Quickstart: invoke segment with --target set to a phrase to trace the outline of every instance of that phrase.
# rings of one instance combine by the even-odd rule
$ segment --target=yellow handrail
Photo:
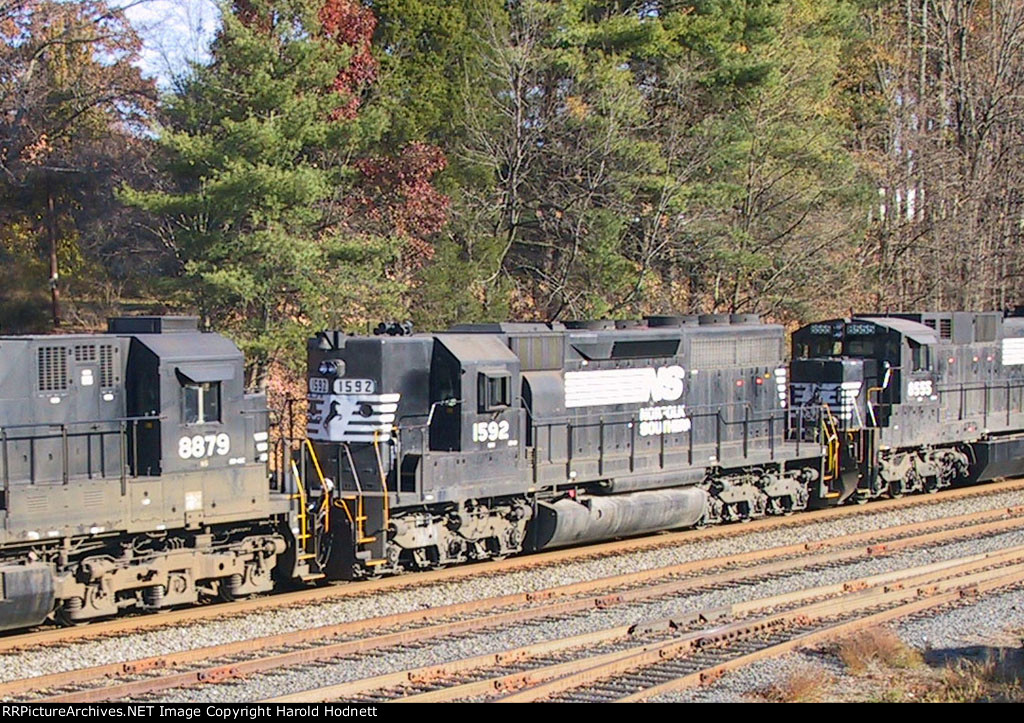
[[[306,543],[310,536],[308,532],[306,506],[306,496],[302,479],[293,458],[291,464],[298,494],[292,496],[292,499],[298,498],[300,501],[300,508],[298,513],[300,528],[300,532],[298,538],[302,546],[302,550],[308,551]]]
[[[822,408],[824,412],[822,419],[822,427],[823,433],[826,437],[827,455],[826,453],[827,466],[825,476],[825,481],[830,481],[839,477],[839,437],[836,421],[827,404],[822,404]]]
[[[324,531],[329,532],[330,491],[327,489],[326,480],[314,449],[310,440],[307,437],[304,441],[317,474],[324,493],[323,499],[321,505],[321,509],[324,513]],[[345,510],[348,515],[347,506]],[[350,513],[349,517],[351,521]]]

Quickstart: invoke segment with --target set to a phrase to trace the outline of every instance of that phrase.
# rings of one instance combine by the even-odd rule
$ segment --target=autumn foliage
[[[355,161],[353,165],[357,173],[355,187],[345,196],[349,230],[399,240],[404,246],[400,265],[409,270],[418,269],[435,255],[431,238],[443,228],[449,217],[450,199],[435,188],[433,182],[437,174],[447,167],[447,158],[440,147],[423,142],[411,142],[390,154],[370,155]],[[333,81],[332,87],[342,98],[343,104],[331,113],[332,121],[356,121],[366,93],[377,79],[380,65],[373,54],[373,42],[378,23],[373,10],[357,0],[326,0],[317,13],[322,35],[327,41],[348,48],[351,53]],[[271,31],[272,14],[258,10],[256,0],[235,0],[234,7],[239,18],[248,27]]]
[[[385,232],[403,238],[408,244],[410,251],[408,262],[413,266],[418,266],[433,257],[433,247],[428,239],[442,229],[447,220],[451,200],[432,185],[433,177],[447,166],[447,159],[439,147],[424,143],[412,143],[402,149],[397,157],[372,157],[359,160],[354,164],[362,176],[351,200],[354,210],[359,210],[370,220],[380,225]]]
[[[372,40],[377,21],[372,11],[355,0],[327,0],[319,12],[319,18],[324,32],[329,39],[353,49],[346,67],[340,71],[334,82],[334,89],[348,99],[348,103],[337,112],[340,118],[353,119],[361,106],[361,92],[377,78],[378,64],[371,52]]]

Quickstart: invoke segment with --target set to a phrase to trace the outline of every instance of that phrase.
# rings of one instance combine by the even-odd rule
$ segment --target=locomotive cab
[[[810,416],[808,408],[823,409],[822,404],[841,422],[841,427],[848,430],[892,426],[893,413],[903,404],[921,405],[936,402],[934,362],[937,337],[933,329],[923,324],[904,318],[859,317],[812,324],[795,331],[793,337],[792,389],[794,413],[803,408],[805,419]]]
[[[520,360],[506,344],[491,336],[451,333],[409,336],[350,337],[340,332],[324,332],[309,344],[310,362],[308,436],[314,444],[302,477],[315,480],[322,473],[324,490],[312,491],[335,499],[330,535],[335,541],[325,568],[330,577],[349,577],[404,562],[395,557],[416,549],[418,566],[466,558],[466,539],[499,554],[512,533],[520,536],[528,509],[490,514],[486,497],[522,493],[524,413],[520,397]],[[393,516],[392,509],[411,506],[442,506],[448,518],[443,527],[428,515]],[[459,537],[446,533],[459,528]]]
[[[1018,322],[995,312],[932,312],[857,317],[812,324],[793,333],[793,392],[794,406],[838,388],[852,397],[857,365],[863,364],[864,422],[843,415],[834,435],[817,427],[813,433],[825,440],[840,439],[847,443],[835,445],[840,466],[859,469],[858,491],[863,498],[942,489],[959,479],[987,479],[1019,469],[1021,464],[1009,461],[1024,452],[1024,444],[1009,432],[1019,427],[1024,393],[1014,335]],[[842,405],[842,399],[832,398],[824,406]]]

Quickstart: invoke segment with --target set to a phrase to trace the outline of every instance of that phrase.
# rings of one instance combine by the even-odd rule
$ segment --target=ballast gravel
[[[944,609],[930,615],[923,615],[890,625],[903,642],[923,653],[956,652],[983,645],[1020,647],[1021,643],[1020,631],[1024,629],[1024,592],[1018,589],[999,594],[988,595],[969,605]],[[809,670],[817,670],[838,681],[849,674],[833,654],[814,650],[797,652],[758,662],[726,675],[708,687],[667,694],[653,698],[651,702],[741,702],[762,699],[759,694],[785,682],[790,676]],[[879,699],[885,691],[878,691]]]
[[[1024,630],[1024,592],[1015,590],[995,595],[989,595],[969,605],[944,609],[933,614],[920,616],[890,626],[904,643],[924,653],[948,652],[954,654],[980,645],[1003,646],[1021,646],[1020,631]],[[819,650],[801,650],[754,664],[724,676],[710,686],[660,695],[651,699],[651,703],[734,703],[763,699],[761,693],[785,682],[789,677],[811,670],[822,673],[825,679],[840,681],[850,675],[836,656]],[[879,691],[878,696],[882,697],[885,691]]]
[[[369,598],[349,598],[216,621],[205,621],[179,628],[169,628],[57,647],[0,655],[0,680],[5,681],[243,640],[312,627],[544,588],[695,560],[835,537],[880,528],[1023,504],[1024,492],[1018,491],[807,524],[794,528],[750,533],[725,539],[693,543],[547,567],[388,591]],[[1016,531],[984,540],[965,542],[796,575],[759,584],[660,601],[641,606],[618,607],[560,621],[535,624],[527,630],[518,628],[436,642],[407,652],[370,654],[354,661],[316,664],[238,682],[167,693],[166,700],[252,700],[412,667],[431,664],[642,620],[670,616],[811,586],[1024,543],[1024,532]]]
[[[526,628],[519,626],[464,635],[458,638],[432,641],[416,649],[397,653],[382,651],[372,652],[355,660],[319,663],[226,684],[166,692],[161,699],[179,702],[234,702],[255,700],[472,656],[644,621],[651,621],[747,601],[820,585],[825,585],[877,574],[901,567],[917,566],[1024,544],[1023,530],[975,541],[969,541],[806,572],[720,590],[656,600],[634,605],[612,607],[562,619],[536,622]]]

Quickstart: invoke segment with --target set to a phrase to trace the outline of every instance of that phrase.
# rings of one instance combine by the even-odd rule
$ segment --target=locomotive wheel
[[[84,605],[84,601],[79,597],[66,599],[54,612],[54,620],[62,627],[77,627],[82,626],[88,623],[89,619],[74,619],[69,615],[81,610]]]
[[[903,484],[901,480],[890,482],[889,487],[889,496],[894,499],[902,497],[904,495],[904,491]]]
[[[218,587],[218,598],[224,602],[233,602],[237,600],[239,596],[237,592],[242,583],[242,578],[240,574],[234,574],[220,580]]]
[[[384,573],[380,570],[380,566],[374,566],[370,567],[359,565],[356,569],[357,579],[367,581],[376,581],[381,579],[384,577]]]

